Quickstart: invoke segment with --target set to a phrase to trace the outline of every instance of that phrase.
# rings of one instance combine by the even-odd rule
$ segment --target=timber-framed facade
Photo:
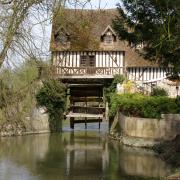
[[[127,43],[119,39],[112,27],[112,20],[117,14],[117,10],[113,9],[105,10],[81,10],[65,9],[54,18],[52,32],[51,41],[52,63],[54,67],[54,71],[57,78],[74,79],[88,78],[111,79],[117,74],[122,74],[126,75],[128,79],[135,81],[140,81],[143,83],[153,82],[166,78],[167,73],[172,69],[170,68],[164,69],[157,64],[146,60],[138,54],[137,49],[129,47]]]
[[[69,85],[70,103],[69,111],[65,117],[70,120],[70,126],[73,130],[75,123],[85,123],[85,128],[87,128],[87,123],[92,123],[96,122],[99,123],[99,129],[101,123],[106,117],[108,106],[103,97],[103,87],[113,80],[114,75],[124,75],[129,79],[138,82],[141,84],[147,85],[147,83],[153,83],[166,77],[167,72],[169,72],[170,68],[165,69],[161,67],[156,63],[151,62],[144,59],[139,54],[136,49],[128,46],[127,42],[121,41],[113,29],[112,22],[113,18],[117,15],[117,10],[113,9],[107,10],[85,10],[65,9],[55,15],[53,22],[51,41],[52,63],[54,69],[54,73],[56,78],[61,80]]]
[[[53,64],[55,68],[56,74],[61,76],[61,78],[66,78],[70,77],[75,78],[80,78],[84,77],[88,78],[113,78],[113,75],[118,74],[124,74],[125,67],[124,58],[124,51],[62,51],[58,52],[53,52]]]

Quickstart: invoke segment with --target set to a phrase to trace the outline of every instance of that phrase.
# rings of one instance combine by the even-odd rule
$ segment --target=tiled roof
[[[101,43],[101,37],[108,27],[108,26],[112,28],[112,21],[118,13],[116,9],[96,10],[65,9],[57,11],[54,16],[53,21],[51,38],[51,42],[50,51],[62,51],[66,50],[81,51],[89,51],[87,50],[98,51],[106,50],[111,51],[125,51],[125,63],[126,67],[150,67],[157,66],[157,64],[153,63],[145,59],[136,52],[134,48],[129,47],[127,42],[118,39],[112,46],[106,47]],[[63,45],[55,41],[55,34],[62,28],[69,36],[69,42],[68,46],[67,44]]]

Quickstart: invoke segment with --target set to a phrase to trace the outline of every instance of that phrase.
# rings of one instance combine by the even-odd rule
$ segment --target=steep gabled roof
[[[77,51],[98,51],[105,50],[100,46],[101,42],[101,38],[103,34],[105,34],[108,29],[112,31],[113,35],[117,35],[116,34],[112,27],[112,21],[118,14],[117,9],[95,10],[70,9],[69,9],[61,9],[54,15],[52,27],[51,40],[50,51],[62,51],[66,50]],[[112,47],[107,50],[112,51],[125,51],[125,65],[128,67],[157,67],[158,65],[154,63],[150,62],[146,60],[141,56],[133,49],[129,47],[127,42],[118,40]],[[63,46],[55,42],[55,38],[54,36],[62,27],[69,35],[70,42],[67,46]]]
[[[57,28],[54,32],[54,34],[57,34],[62,31],[67,35],[70,36],[70,34],[63,26],[59,26],[59,28]]]
[[[111,27],[109,24],[103,32],[102,32],[101,36],[104,36],[107,32],[108,31],[110,30],[115,37],[116,35],[116,34],[112,27]]]
[[[112,24],[112,20],[117,14],[117,13],[116,9],[100,10],[92,10],[72,9],[62,9],[54,15],[52,28],[51,41],[51,45],[50,47],[51,51],[62,50],[57,46],[56,45],[54,37],[55,32],[57,32],[60,26],[64,27],[70,35],[71,42],[72,46],[71,45],[71,50],[76,50],[79,48],[74,46],[80,46],[80,44],[77,44],[77,40],[78,41],[82,43],[82,47],[80,48],[82,51],[84,43],[83,40],[86,41],[87,46],[84,47],[84,50],[101,50],[99,49],[99,45],[101,38],[101,36],[106,29],[109,28],[115,33],[113,29],[110,27]]]

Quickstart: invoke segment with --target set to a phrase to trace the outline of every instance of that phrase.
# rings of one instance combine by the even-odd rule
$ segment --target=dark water
[[[119,145],[116,141],[109,141],[105,132],[98,132],[98,130],[93,130],[92,132],[93,126],[87,131],[83,131],[67,132],[68,128],[64,129],[67,131],[62,134],[51,134],[32,135],[20,137],[2,138],[0,140],[0,180],[131,180],[159,179],[171,173],[171,167],[154,155],[152,151],[134,149]]]

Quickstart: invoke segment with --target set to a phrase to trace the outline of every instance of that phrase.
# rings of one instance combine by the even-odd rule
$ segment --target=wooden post
[[[70,119],[70,128],[73,129],[74,129],[74,118],[72,116]]]
[[[99,117],[99,119],[99,131],[100,129],[101,122]]]
[[[119,111],[117,111],[116,116],[115,116],[110,128],[110,132],[114,131],[114,128],[115,130],[117,123],[118,125],[119,119]]]
[[[87,129],[87,118],[85,118],[85,129]]]
[[[85,104],[86,110],[85,111],[87,115],[87,97],[85,97]],[[85,118],[85,129],[87,129],[87,118]]]
[[[100,125],[101,121],[100,123],[100,117],[99,120],[99,131],[100,129]],[[100,101],[99,103],[99,108],[100,106]],[[99,93],[99,97],[100,99],[100,95]]]

